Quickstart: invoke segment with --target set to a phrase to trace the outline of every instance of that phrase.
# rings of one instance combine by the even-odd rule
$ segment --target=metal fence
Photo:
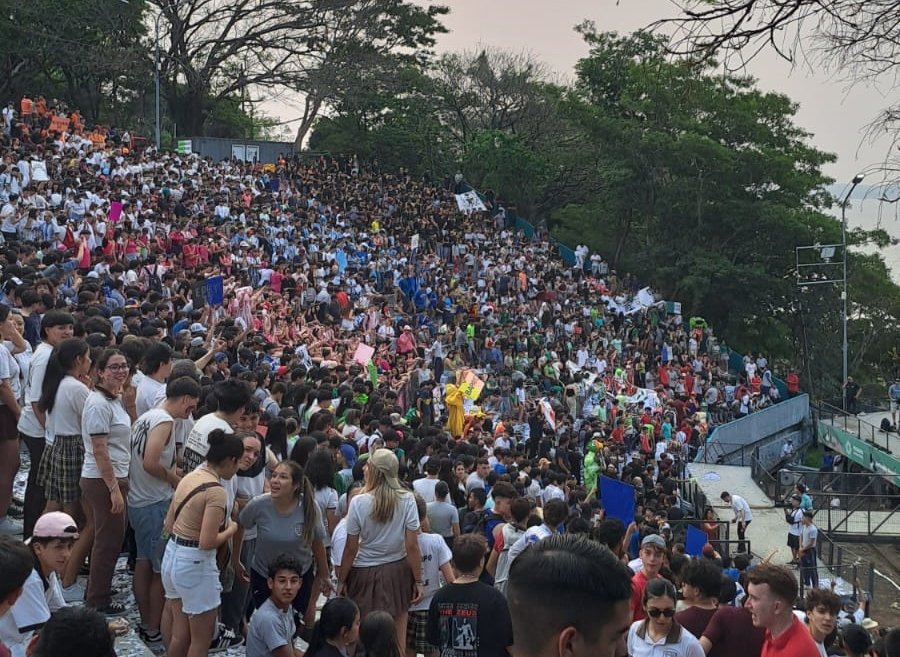
[[[830,583],[835,582],[834,591],[840,596],[845,604],[854,602],[858,599],[860,591],[867,593],[864,610],[868,617],[871,603],[882,598],[888,599],[894,596],[895,591],[886,578],[880,576],[873,564],[845,547],[836,543],[829,537],[820,532],[818,540],[818,564],[815,570],[820,587],[827,582],[830,588]],[[806,590],[810,587],[809,580],[798,571],[801,598],[805,595]]]
[[[818,402],[814,407],[814,412],[818,419],[857,436],[861,439],[886,452],[891,454],[890,434],[881,430],[879,426],[872,424],[857,416],[845,413],[842,409],[823,402]]]
[[[780,495],[780,487],[777,475],[771,472],[756,457],[751,457],[750,463],[751,471],[751,476],[753,480],[770,499],[777,500],[783,499],[783,495]]]

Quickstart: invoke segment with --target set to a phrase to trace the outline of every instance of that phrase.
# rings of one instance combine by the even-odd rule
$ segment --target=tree
[[[112,121],[134,116],[135,110],[132,106],[149,74],[145,50],[141,42],[144,29],[141,19],[144,8],[143,0],[125,4],[115,0],[31,0],[27,2],[0,1],[0,90],[10,99],[26,93],[65,98],[91,121]]]
[[[402,0],[212,0],[151,0],[161,17],[166,48],[161,68],[170,112],[183,133],[201,134],[209,117],[209,102],[250,91],[259,96],[295,89],[308,95],[308,106],[301,130],[307,129],[329,97],[324,91],[337,72],[360,65],[365,67],[365,61],[354,59],[359,53],[380,53],[427,50],[434,43],[432,35],[444,29],[437,19],[447,10],[435,4],[424,8]]]
[[[729,70],[741,68],[765,49],[770,49],[792,64],[802,58],[810,58],[835,72],[844,73],[854,81],[894,75],[900,62],[900,0],[678,0],[679,16],[656,21],[648,29],[671,35],[668,52],[696,61],[720,59]],[[890,152],[894,153],[900,124],[900,103],[891,103],[880,111],[869,126],[870,137],[887,132],[895,135]],[[900,161],[889,154],[883,166],[886,174],[895,179],[900,172]]]

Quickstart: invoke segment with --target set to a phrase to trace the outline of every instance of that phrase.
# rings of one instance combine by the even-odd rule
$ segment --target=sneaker
[[[106,607],[97,609],[97,611],[107,616],[121,616],[126,614],[130,610],[124,605],[117,602],[110,602]]]
[[[0,522],[0,534],[12,536],[18,536],[23,534],[23,523],[8,516],[4,516]]]
[[[66,602],[71,604],[74,603],[84,602],[86,589],[84,585],[77,581],[74,584],[68,587],[63,587],[63,597]]]
[[[224,651],[234,647],[241,646],[244,642],[243,637],[237,635],[232,629],[219,625],[219,634],[211,643],[209,651],[210,654]]]
[[[138,633],[140,638],[145,644],[152,645],[160,644],[162,641],[162,636],[159,631],[149,632],[143,627],[138,627]]]

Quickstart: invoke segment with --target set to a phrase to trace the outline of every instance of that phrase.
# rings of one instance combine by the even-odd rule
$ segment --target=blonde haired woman
[[[347,540],[338,575],[341,591],[357,603],[363,618],[372,611],[386,611],[394,618],[398,636],[405,637],[409,605],[421,599],[423,592],[422,562],[418,545],[419,517],[413,494],[401,486],[398,476],[399,463],[393,452],[387,449],[379,449],[372,454],[365,465],[365,490],[350,501],[347,516]]]

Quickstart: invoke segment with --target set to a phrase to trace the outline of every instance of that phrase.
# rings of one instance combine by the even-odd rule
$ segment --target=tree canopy
[[[652,31],[667,35],[668,53],[695,61],[719,61],[729,71],[741,70],[763,51],[771,51],[789,62],[810,61],[852,82],[883,79],[892,84],[900,58],[900,0],[676,0],[673,4],[679,9],[675,16],[658,20],[648,27]],[[900,172],[900,160],[894,155],[900,121],[900,104],[892,101],[882,108],[876,109],[869,127],[869,137],[880,137],[887,133],[893,136],[893,142],[882,165],[886,180],[895,183]]]

